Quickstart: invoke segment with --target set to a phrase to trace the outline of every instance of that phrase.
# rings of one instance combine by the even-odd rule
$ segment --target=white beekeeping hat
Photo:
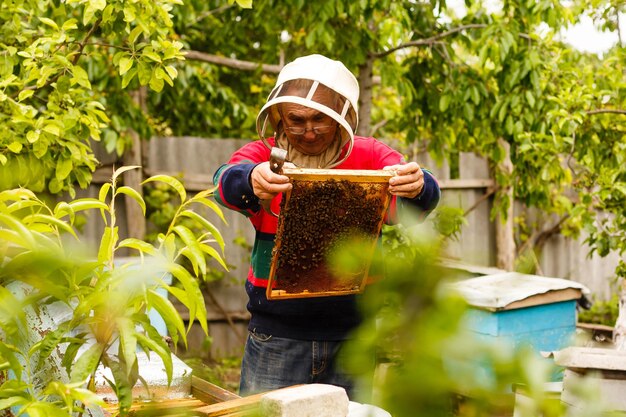
[[[320,111],[335,120],[339,125],[341,144],[335,147],[338,151],[323,168],[330,168],[338,165],[345,160],[351,151],[358,122],[358,109],[359,87],[356,77],[339,61],[333,60],[318,54],[298,58],[283,67],[279,75],[275,86],[257,117],[257,131],[261,139],[269,148],[268,137],[277,135],[281,118],[277,104],[292,103],[302,105]],[[325,90],[332,91],[334,100],[332,104],[315,101],[315,92]],[[338,160],[346,143],[350,144],[347,152],[343,154],[343,158]]]

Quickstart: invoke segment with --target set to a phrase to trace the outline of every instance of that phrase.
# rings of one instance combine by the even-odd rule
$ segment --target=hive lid
[[[289,177],[294,187],[283,197],[270,270],[267,294],[268,299],[313,297],[352,294],[362,292],[369,276],[369,266],[391,197],[388,191],[388,181],[394,175],[391,171],[369,170],[297,169],[283,169],[283,174]],[[353,235],[356,230],[367,248],[361,264],[355,265],[350,274],[337,272],[330,264],[328,256],[338,251]]]
[[[581,284],[570,280],[532,275],[515,272],[497,274],[472,278],[449,284],[449,288],[458,292],[471,306],[494,310],[506,310],[577,299],[590,294],[589,289]]]

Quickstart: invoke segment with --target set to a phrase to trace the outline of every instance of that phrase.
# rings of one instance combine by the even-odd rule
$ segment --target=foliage
[[[578,394],[588,402],[589,408],[567,410],[560,402],[551,401],[543,391],[544,384],[554,374],[553,365],[533,350],[520,346],[514,349],[508,344],[480,338],[463,327],[463,319],[467,306],[464,300],[450,290],[449,284],[452,279],[450,273],[436,263],[440,249],[438,239],[423,227],[396,227],[394,240],[385,243],[386,255],[376,261],[385,263],[372,267],[386,270],[385,279],[370,285],[363,295],[361,304],[364,321],[348,343],[340,364],[358,376],[360,397],[355,400],[379,405],[396,417],[479,416],[510,415],[513,408],[511,390],[513,384],[524,386],[531,400],[518,412],[520,416],[598,416],[599,394],[590,392],[590,383],[581,380]],[[357,250],[352,250],[339,257],[339,263],[347,265],[354,263],[353,257],[363,255]]]
[[[26,188],[0,192],[0,214],[3,262],[0,266],[1,294],[0,328],[4,336],[0,342],[0,356],[4,382],[0,387],[1,408],[18,407],[18,415],[74,415],[82,409],[74,403],[99,404],[91,390],[94,376],[99,364],[110,369],[113,376],[112,385],[120,401],[120,413],[126,413],[132,401],[131,389],[139,378],[136,357],[138,349],[158,355],[163,361],[168,378],[172,377],[172,359],[167,343],[150,322],[147,311],[153,309],[163,318],[174,344],[180,339],[185,345],[188,331],[173,303],[156,291],[161,287],[189,310],[190,326],[196,319],[207,333],[204,300],[196,278],[207,273],[207,258],[214,259],[224,267],[223,254],[224,242],[216,227],[192,210],[195,204],[205,206],[221,216],[220,208],[210,199],[212,189],[188,197],[181,183],[172,177],[160,175],[147,178],[145,183],[164,182],[177,191],[181,202],[166,232],[159,235],[155,245],[133,238],[119,240],[116,205],[121,197],[130,196],[145,211],[145,202],[134,189],[116,184],[120,175],[133,167],[124,167],[115,171],[111,182],[103,185],[97,198],[86,198],[60,203],[51,209]],[[97,255],[82,252],[73,225],[77,214],[86,210],[98,210],[106,223]],[[30,328],[22,311],[60,304],[70,311],[67,318],[41,334],[30,335],[23,330]],[[59,369],[42,378],[41,370],[56,355],[57,346],[61,346],[63,371]],[[123,248],[135,250],[139,256],[123,264],[116,262],[115,254]],[[179,222],[190,217],[203,225],[203,233],[197,236]],[[193,274],[179,264],[184,259],[191,263]],[[168,276],[172,276],[178,285],[168,285]],[[21,294],[19,288],[28,288]],[[51,378],[58,373],[59,379]]]
[[[578,322],[598,324],[609,326],[615,326],[619,312],[619,298],[618,294],[613,294],[609,300],[594,300],[590,310],[581,310],[578,315]]]
[[[72,194],[74,183],[86,187],[97,164],[90,146],[90,140],[103,141],[108,151],[122,153],[128,144],[128,135],[131,128],[145,138],[165,128],[158,117],[143,112],[136,93],[143,86],[159,93],[166,85],[172,86],[178,75],[178,65],[183,59],[182,44],[174,30],[173,9],[182,5],[180,0],[99,1],[79,0],[64,1],[46,0],[28,1],[18,0],[3,3],[0,7],[0,44],[2,48],[0,66],[0,122],[4,128],[0,134],[0,190],[22,185],[36,192],[47,191],[55,193],[68,189]],[[184,71],[183,82],[203,77],[202,70]],[[237,0],[237,4],[249,8],[250,0]]]

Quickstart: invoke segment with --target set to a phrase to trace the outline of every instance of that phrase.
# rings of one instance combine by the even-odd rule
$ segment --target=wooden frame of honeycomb
[[[367,281],[371,260],[391,198],[388,192],[388,181],[394,175],[392,171],[360,170],[292,169],[285,168],[282,173],[290,178],[293,188],[283,197],[271,265],[267,293],[267,299],[301,298],[353,294],[362,292]],[[327,257],[355,235],[367,243],[368,253],[362,258],[367,260],[350,273],[340,272],[330,266]]]

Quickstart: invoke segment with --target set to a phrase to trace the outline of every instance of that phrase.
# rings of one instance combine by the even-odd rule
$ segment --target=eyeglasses
[[[315,134],[319,135],[329,133],[334,126],[332,125],[326,125],[324,126],[315,126],[311,128],[299,127],[295,126],[289,127],[285,127],[286,130],[295,135],[304,135],[307,131],[312,130]]]

